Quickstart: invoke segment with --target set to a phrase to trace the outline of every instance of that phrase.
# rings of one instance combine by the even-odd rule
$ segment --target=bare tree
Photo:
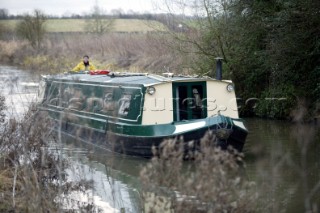
[[[16,30],[18,35],[23,38],[28,40],[31,46],[36,49],[40,49],[44,36],[46,32],[45,27],[46,17],[43,12],[39,10],[35,10],[32,16],[28,14],[24,16],[23,20],[18,23]]]
[[[0,19],[7,19],[9,15],[8,10],[4,8],[1,8],[0,11]]]
[[[114,19],[106,17],[103,10],[98,6],[94,6],[92,14],[90,19],[87,20],[87,24],[85,26],[85,31],[96,34],[100,36],[106,33],[111,31],[113,27],[114,21]]]
[[[121,8],[117,8],[119,9],[113,9],[111,10],[111,14],[116,17],[120,18],[124,12]]]
[[[162,0],[158,7],[167,14],[159,20],[169,28],[168,34],[174,39],[169,40],[168,45],[180,54],[185,55],[189,67],[193,70],[202,74],[208,74],[212,69],[215,64],[215,58],[219,56],[224,58],[225,66],[227,66],[229,58],[227,40],[227,27],[224,28],[220,26],[225,26],[224,22],[228,19],[228,9],[227,11],[225,0],[195,0],[191,1],[185,0]]]
[[[97,36],[96,37],[97,45],[100,49],[101,55],[104,56],[104,44],[102,36],[108,32],[112,30],[114,23],[114,19],[106,16],[103,10],[96,4],[96,6],[94,6],[92,14],[90,19],[88,19],[84,30]]]

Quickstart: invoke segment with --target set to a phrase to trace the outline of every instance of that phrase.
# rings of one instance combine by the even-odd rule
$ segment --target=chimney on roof
[[[215,58],[216,60],[216,79],[218,80],[222,80],[222,62],[223,58],[219,57]]]

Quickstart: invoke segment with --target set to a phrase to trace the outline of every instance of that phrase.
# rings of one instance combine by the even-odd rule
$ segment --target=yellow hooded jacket
[[[89,66],[85,66],[83,61],[81,61],[77,66],[72,69],[72,71],[77,71],[75,72],[82,71],[87,71],[96,70],[96,67],[90,63],[89,62]]]

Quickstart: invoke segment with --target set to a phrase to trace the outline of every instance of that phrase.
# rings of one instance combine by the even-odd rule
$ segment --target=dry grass
[[[45,38],[40,49],[36,50],[30,47],[26,41],[16,40],[13,32],[7,34],[6,40],[0,43],[0,61],[16,65],[20,65],[25,68],[44,73],[55,73],[69,71],[80,61],[83,55],[88,54],[91,58],[92,63],[94,63],[98,69],[111,69],[117,71],[133,71],[157,73],[170,72],[187,74],[191,74],[194,60],[196,56],[192,54],[187,56],[182,54],[179,49],[179,42],[166,32],[166,29],[159,23],[154,21],[136,20],[132,19],[124,20],[115,20],[114,31],[100,36],[83,32],[75,33],[81,28],[83,31],[84,20],[74,19],[76,20],[48,20],[47,25],[53,28],[49,31],[64,32],[64,33],[48,33]],[[9,26],[14,25],[14,20],[2,21]],[[65,33],[68,29],[70,33]]]
[[[219,148],[211,144],[210,141],[214,141],[214,135],[208,134],[202,139],[200,152],[193,153],[189,153],[195,160],[191,162],[183,163],[184,149],[182,141],[165,141],[160,148],[161,151],[157,153],[158,157],[154,157],[148,166],[141,171],[140,177],[144,187],[145,212],[255,212],[256,207],[255,202],[258,198],[258,194],[255,193],[255,184],[244,177],[242,173],[242,156],[233,150],[227,151],[223,151]]]
[[[24,49],[27,44],[27,42],[23,41],[18,41],[14,40],[8,41],[4,41],[0,40],[0,53],[1,61],[5,63],[11,63],[16,62],[17,58],[18,59],[17,55],[21,49]]]
[[[90,35],[67,36],[55,35],[48,40],[48,48],[54,51],[61,50],[58,52],[68,57],[72,58],[77,62],[81,60],[83,53],[89,54],[93,63],[100,69],[104,69],[111,65],[117,69],[128,70],[150,71],[159,72],[164,71],[164,66],[173,66],[178,67],[179,60],[179,56],[173,55],[167,47],[163,45],[163,40],[157,36],[152,34],[108,34],[102,37],[97,37]],[[71,69],[75,64],[68,68]]]
[[[89,183],[85,181],[73,182],[68,182],[64,171],[68,165],[66,161],[62,159],[57,150],[49,149],[51,143],[55,142],[51,129],[51,123],[46,117],[34,112],[30,110],[20,121],[13,118],[8,119],[0,124],[0,196],[0,212],[61,212],[68,201],[68,197],[61,201],[61,196],[69,194],[74,191],[79,192],[84,192],[91,187]],[[91,203],[76,207],[80,209],[96,209]],[[0,106],[3,108],[4,101],[1,101]]]
[[[87,54],[91,57],[91,62],[99,69],[111,69],[117,71],[127,70],[132,71],[161,73],[169,71],[179,73],[184,72],[183,57],[175,53],[170,47],[165,45],[168,38],[154,34],[123,34],[111,33],[103,36],[95,36],[91,34],[52,34],[48,35],[44,42],[42,49],[38,51],[33,49],[24,41],[6,41],[0,42],[1,49],[0,51],[1,61],[8,62],[13,64],[22,66],[25,68],[42,73],[57,73],[71,70],[82,58],[83,55]]]
[[[60,163],[54,163],[57,162],[56,157],[44,150],[45,144],[45,138],[47,138],[49,133],[43,127],[44,125],[39,125],[37,121],[44,124],[48,122],[44,120],[35,118],[29,114],[20,122],[12,118],[1,126],[0,148],[1,154],[1,162],[3,162],[0,167],[2,181],[0,186],[1,192],[0,207],[1,211],[15,211],[19,212],[34,211],[44,212],[47,208],[56,211],[58,208],[57,204],[51,201],[57,196],[57,192],[54,188],[53,181],[59,177],[59,170],[64,169],[59,167]]]

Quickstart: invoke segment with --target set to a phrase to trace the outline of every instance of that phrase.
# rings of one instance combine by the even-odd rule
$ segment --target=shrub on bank
[[[1,62],[8,63],[14,63],[16,61],[17,57],[16,58],[16,53],[22,49],[23,49],[26,44],[26,42],[22,41],[18,41],[14,40],[10,41],[1,41],[0,39],[0,54]]]
[[[215,140],[213,135],[209,134],[201,141],[201,148],[199,152],[189,154],[194,160],[185,164],[182,162],[185,155],[182,141],[172,140],[166,141],[161,145],[160,150],[152,160],[140,173],[140,178],[143,184],[145,208],[145,212],[245,212],[254,212],[256,209],[256,202],[258,195],[255,191],[255,184],[244,177],[241,163],[243,166],[242,156],[233,150],[225,151],[209,143]]]

